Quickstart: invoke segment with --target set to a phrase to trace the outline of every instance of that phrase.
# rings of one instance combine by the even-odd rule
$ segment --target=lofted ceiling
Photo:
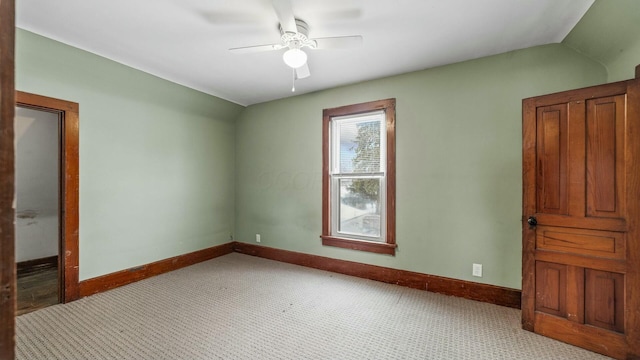
[[[292,70],[282,62],[283,50],[244,54],[230,53],[229,48],[278,43],[280,39],[278,20],[270,0],[40,0],[17,0],[16,25],[21,28],[102,56],[168,80],[245,106],[276,99],[477,58],[538,45],[561,42],[587,11],[594,0],[313,0],[290,0],[295,17],[308,22],[311,38],[356,35],[363,35],[363,46],[351,49],[307,50],[311,77],[296,81],[296,92],[292,94]]]

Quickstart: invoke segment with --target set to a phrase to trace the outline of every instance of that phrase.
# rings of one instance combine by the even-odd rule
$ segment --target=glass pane
[[[339,224],[338,231],[344,233],[373,237],[380,237],[381,232],[380,211],[380,179],[340,179],[339,184],[340,205],[339,208]]]
[[[340,173],[369,173],[380,172],[380,160],[381,156],[380,143],[381,120],[367,120],[359,122],[343,122],[339,123],[339,134],[340,152],[339,157]]]

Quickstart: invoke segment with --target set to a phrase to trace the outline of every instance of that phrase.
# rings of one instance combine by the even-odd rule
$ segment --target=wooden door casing
[[[66,303],[77,300],[80,296],[79,289],[79,104],[77,103],[30,93],[19,91],[15,91],[15,98],[16,106],[57,114],[60,118],[61,123],[60,130],[60,189],[59,194],[61,206],[59,210],[61,214],[59,252],[59,298],[61,303]]]
[[[620,359],[640,358],[640,223],[640,83],[640,79],[631,80],[531,98],[523,100],[523,268],[522,325],[525,329]],[[537,219],[537,226],[531,226],[526,222],[531,215]]]
[[[16,282],[14,236],[14,210],[13,206],[15,185],[14,150],[15,75],[15,0],[1,0],[0,5],[0,135],[0,268],[0,360],[9,360],[14,358],[15,352],[15,316]]]

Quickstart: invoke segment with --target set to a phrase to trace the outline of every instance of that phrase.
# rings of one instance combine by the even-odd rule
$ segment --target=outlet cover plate
[[[472,272],[472,276],[478,277],[482,277],[482,264],[478,264],[474,263],[473,266]]]

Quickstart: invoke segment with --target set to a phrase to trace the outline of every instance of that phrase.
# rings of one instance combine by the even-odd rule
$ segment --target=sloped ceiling
[[[291,0],[294,15],[310,24],[310,37],[362,35],[365,43],[359,48],[335,50],[309,50],[310,78],[297,81],[295,94],[291,92],[292,72],[281,60],[284,50],[241,55],[229,53],[228,48],[275,43],[279,41],[278,21],[270,0],[241,0],[233,1],[211,0],[55,0],[17,0],[17,26],[24,29],[94,53],[180,84],[244,105],[248,105],[324,89],[448,64],[538,45],[561,42],[592,5],[593,0],[344,0]]]

